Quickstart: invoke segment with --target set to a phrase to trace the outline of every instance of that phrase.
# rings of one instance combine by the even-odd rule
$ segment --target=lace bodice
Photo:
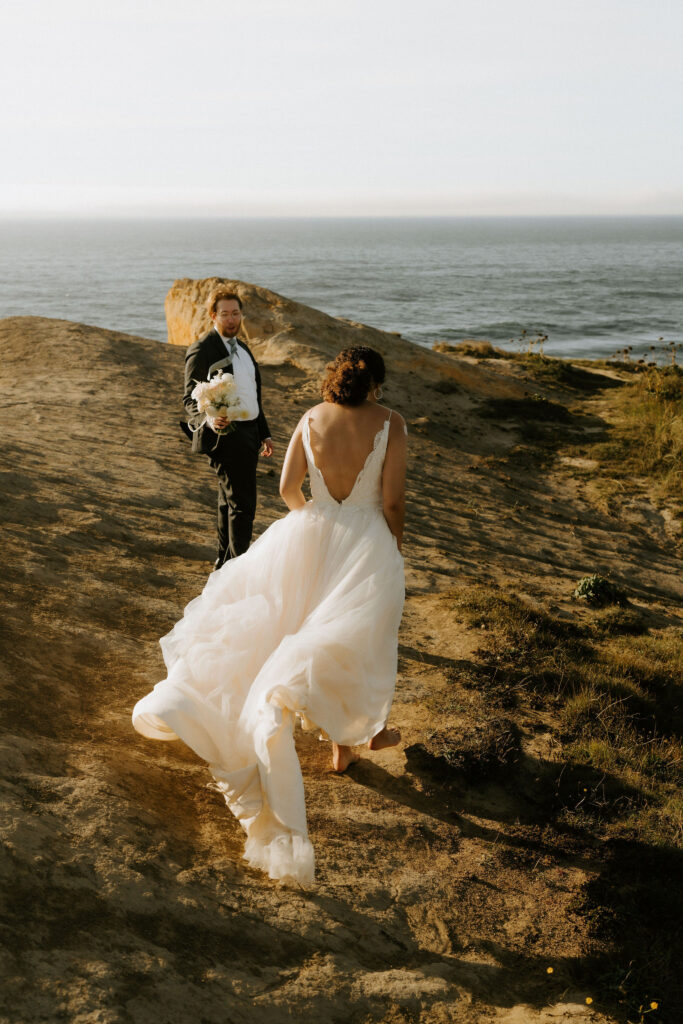
[[[391,412],[375,436],[373,446],[362,467],[348,496],[340,502],[333,498],[328,490],[322,473],[316,464],[311,445],[309,423],[310,414],[306,416],[302,432],[303,444],[308,466],[312,498],[314,503],[346,508],[382,508],[382,493],[381,488],[382,470],[386,453]]]

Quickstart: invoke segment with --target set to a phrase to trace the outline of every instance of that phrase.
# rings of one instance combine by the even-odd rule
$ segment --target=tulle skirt
[[[314,855],[307,831],[303,783],[293,735],[296,714],[320,728],[335,742],[346,745],[364,744],[385,726],[392,701],[397,667],[397,637],[404,599],[403,560],[379,508],[310,502],[271,525],[246,553],[211,574],[202,593],[186,606],[182,620],[160,641],[168,675],[133,708],[133,725],[144,736],[165,741],[180,738],[208,763],[215,784],[247,833],[244,856],[250,864],[267,872],[271,877],[309,883],[314,879]]]

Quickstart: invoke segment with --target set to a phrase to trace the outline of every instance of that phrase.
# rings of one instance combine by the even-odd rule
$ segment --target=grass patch
[[[593,608],[582,603],[569,618],[531,607],[514,594],[473,586],[446,596],[456,622],[478,630],[483,638],[474,663],[455,663],[447,674],[441,701],[450,699],[477,720],[477,726],[435,730],[407,759],[439,779],[500,780],[517,800],[528,799],[531,810],[555,836],[583,836],[598,866],[571,909],[587,922],[583,967],[600,999],[621,1021],[641,1022],[640,1007],[657,1001],[659,1009],[644,1020],[673,1023],[683,999],[683,891],[679,883],[683,873],[683,636],[674,629],[649,631],[642,616],[630,607]],[[531,707],[555,714],[555,752],[549,762],[528,757],[518,742]],[[508,691],[515,694],[515,710],[503,715],[498,696]]]
[[[647,372],[647,366],[643,363],[631,360],[607,359],[589,359],[586,358],[574,360],[574,364],[580,367],[606,370],[611,371],[617,371],[621,374],[632,376]]]
[[[463,357],[472,357],[480,360],[503,359],[521,365],[532,379],[543,384],[586,393],[594,392],[611,387],[619,386],[619,382],[594,370],[612,368],[615,364],[602,360],[584,360],[579,363],[534,352],[516,352],[497,347],[487,340],[465,339],[460,343],[437,342],[432,345],[433,351]],[[631,364],[623,364],[627,367],[631,369]],[[622,364],[616,364],[620,369]]]
[[[645,633],[647,628],[644,618],[638,611],[630,608],[618,608],[608,607],[597,612],[593,620],[593,627],[596,637],[603,638],[611,636],[630,635],[635,636]]]
[[[572,362],[557,358],[553,358],[534,353],[509,353],[508,358],[523,366],[530,376],[537,382],[552,386],[588,393],[598,391],[619,385],[615,381],[601,373],[592,372],[589,368],[576,365]]]
[[[581,810],[594,824],[610,821],[617,831],[639,836],[641,828],[652,838],[650,808],[667,803],[672,795],[670,787],[683,783],[683,639],[673,631],[649,633],[642,616],[631,608],[586,609],[580,618],[562,618],[530,607],[515,596],[479,586],[454,593],[448,598],[456,618],[482,633],[487,640],[478,652],[479,668],[466,673],[464,689],[477,687],[495,714],[504,694],[507,707],[555,709],[566,763],[608,778],[604,789],[631,795],[612,807],[608,800],[594,800]],[[683,838],[663,820],[657,842],[683,842]],[[640,822],[636,808],[648,811]],[[458,672],[453,671],[452,684],[458,683]]]
[[[654,481],[660,495],[679,498],[683,492],[683,371],[674,366],[660,369],[652,368],[621,388],[613,400],[614,419],[608,430],[607,440],[591,445],[590,453],[616,480],[634,476],[647,477]]]
[[[504,359],[522,366],[529,376],[539,383],[585,393],[595,392],[607,388],[619,386],[619,382],[595,370],[616,368],[631,370],[636,364],[616,364],[603,360],[591,360],[571,361],[534,352],[517,352],[497,347],[487,340],[465,339],[460,343],[436,342],[431,346],[434,351],[461,357],[469,357],[481,360]]]
[[[510,719],[500,716],[492,716],[485,721],[468,726],[460,723],[452,729],[446,728],[433,731],[425,738],[425,742],[407,747],[405,752],[408,763],[411,767],[426,770],[439,781],[446,782],[456,779],[470,783],[476,783],[496,778],[518,760],[520,753],[520,741],[518,728]]]

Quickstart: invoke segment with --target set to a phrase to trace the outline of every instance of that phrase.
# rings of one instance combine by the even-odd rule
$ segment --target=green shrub
[[[598,605],[618,604],[622,605],[626,603],[626,597],[624,592],[605,577],[599,574],[593,574],[582,577],[573,593],[574,598],[585,601],[589,604]]]

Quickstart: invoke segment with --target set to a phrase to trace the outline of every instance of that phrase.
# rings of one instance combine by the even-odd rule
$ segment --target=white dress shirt
[[[237,344],[235,354],[232,358],[232,370],[236,387],[242,403],[250,414],[249,420],[257,419],[259,412],[254,364],[250,356]],[[232,355],[232,343],[236,343],[237,339],[230,339],[220,335],[225,345],[228,355]]]

